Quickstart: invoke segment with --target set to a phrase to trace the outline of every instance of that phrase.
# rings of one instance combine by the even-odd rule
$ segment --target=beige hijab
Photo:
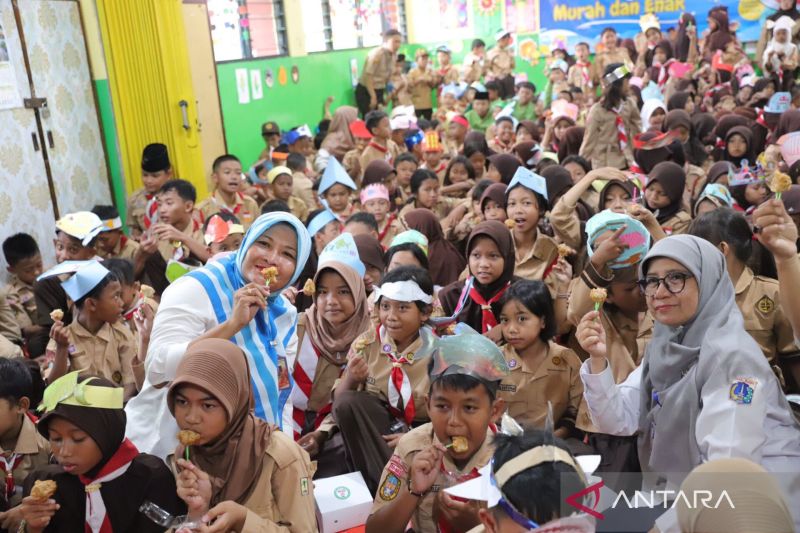
[[[351,267],[339,262],[331,261],[325,263],[323,267],[317,271],[313,283],[318,284],[322,272],[329,269],[334,271],[342,277],[350,289],[355,303],[354,313],[343,324],[335,325],[325,319],[317,307],[317,295],[314,296],[314,303],[306,312],[306,334],[310,335],[311,342],[319,351],[320,355],[333,364],[338,365],[344,364],[351,344],[357,336],[366,331],[370,326],[370,321],[365,288],[362,277]]]
[[[325,149],[329,153],[341,161],[346,152],[347,152],[355,147],[354,138],[349,128],[350,124],[358,118],[358,112],[357,108],[350,106],[342,106],[337,108],[332,118],[328,132],[321,145],[321,149]]]
[[[191,385],[205,390],[221,403],[227,414],[228,423],[222,434],[212,442],[201,446],[192,446],[190,450],[191,461],[208,474],[212,485],[211,505],[230,500],[244,505],[260,477],[265,451],[269,444],[272,427],[262,420],[256,418],[252,410],[252,387],[248,363],[241,349],[230,341],[219,339],[205,339],[191,345],[178,365],[175,378],[169,388],[167,399],[169,410],[174,416],[174,399],[176,391],[183,385]],[[180,444],[175,453],[178,458],[184,454],[184,447]]]

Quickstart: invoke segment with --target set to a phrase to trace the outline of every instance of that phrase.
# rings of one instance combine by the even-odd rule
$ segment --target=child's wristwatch
[[[410,477],[407,482],[408,490],[410,494],[420,499],[424,498],[428,491],[422,492],[417,492],[413,490],[412,485],[412,481]]]

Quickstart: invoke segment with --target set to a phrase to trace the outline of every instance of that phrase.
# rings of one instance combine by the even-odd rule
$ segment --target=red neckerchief
[[[508,281],[500,290],[487,301],[478,291],[474,284],[469,291],[469,297],[477,304],[481,306],[482,312],[482,322],[481,333],[485,333],[492,328],[497,326],[497,320],[491,308],[491,305],[499,300],[510,285]]]
[[[5,472],[5,496],[7,501],[10,501],[14,494],[15,486],[13,472],[21,463],[25,456],[22,454],[11,453],[7,456],[0,455],[0,471]]]
[[[615,125],[617,130],[617,134],[620,150],[624,155],[624,151],[628,144],[628,138],[623,119],[621,115],[622,107],[621,105],[620,108],[611,110],[615,113]]]
[[[389,405],[390,412],[395,416],[402,419],[410,426],[414,419],[416,413],[410,379],[402,367],[407,364],[411,364],[411,360],[401,354],[391,351],[391,345],[387,343],[382,342],[380,331],[381,326],[379,324],[376,329],[376,337],[381,344],[381,351],[389,359],[392,364],[388,387]],[[393,402],[393,396],[396,396],[397,403]],[[402,394],[405,388],[406,394]]]
[[[510,151],[512,144],[510,143],[507,144],[502,142],[497,136],[495,136],[494,141],[496,145],[498,145],[501,149]]]
[[[589,68],[591,67],[591,63],[587,61],[587,62],[576,61],[576,66],[578,66],[582,75],[584,82],[585,82],[591,86],[591,82],[589,72]]]
[[[379,237],[378,239],[381,243],[387,234],[394,220],[396,219],[397,213],[391,213],[389,218],[386,223],[386,225],[383,230],[379,232]]]
[[[383,153],[387,153],[388,151],[388,147],[384,147],[378,144],[373,141],[370,141],[368,145],[369,146],[374,148]]]
[[[154,198],[155,194],[153,193],[145,193],[145,197],[147,201],[148,201]]]
[[[757,116],[756,123],[764,127],[765,129],[770,130],[770,129],[765,120],[764,114],[764,110],[765,109],[756,107],[755,110],[757,114]]]
[[[152,224],[157,220],[158,207],[158,203],[154,196],[150,195],[145,211],[145,215],[143,221],[145,229],[149,229]]]
[[[292,374],[296,384],[306,397],[310,399],[312,390],[313,381],[313,377],[308,376],[300,364],[296,364]],[[293,419],[299,429],[294,431],[294,437],[295,441],[299,439],[305,426],[305,415],[306,411],[297,407],[293,407]],[[318,412],[314,422],[315,431],[321,424],[324,419],[332,410],[332,403],[329,402],[321,409]],[[309,337],[309,342],[318,360],[320,357],[320,351]]]
[[[95,481],[104,477],[132,462],[139,454],[138,450],[129,439],[126,438],[109,460],[94,477],[90,478],[81,474],[77,477],[85,487],[87,495],[87,515],[91,513],[89,495],[91,492],[101,490],[102,483],[95,484]],[[99,533],[113,533],[110,521],[106,512],[103,518]],[[88,523],[85,523],[85,529],[86,533],[91,533],[92,531]]]
[[[123,312],[123,318],[126,322],[130,322],[133,318],[135,313],[139,310],[144,303],[145,300],[143,294],[140,292],[137,300],[133,306],[127,311]]]

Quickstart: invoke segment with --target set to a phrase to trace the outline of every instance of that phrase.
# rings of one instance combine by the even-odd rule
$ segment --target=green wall
[[[351,58],[356,58],[360,72],[369,48],[317,53],[301,57],[283,57],[221,63],[216,66],[227,149],[241,159],[245,169],[255,162],[264,146],[260,133],[261,124],[269,120],[276,121],[283,130],[306,123],[313,129],[322,118],[323,103],[328,95],[335,97],[332,110],[341,105],[355,105],[353,87],[351,83],[350,64]],[[237,90],[236,69],[259,70],[263,87],[263,98],[240,105]],[[517,71],[527,73],[528,77],[542,91],[544,87],[543,61],[534,66],[517,57]],[[453,55],[453,63],[460,64],[469,48],[471,40],[465,40],[461,52]],[[422,45],[409,44],[402,46],[400,52],[412,58],[415,49]],[[263,82],[267,68],[272,69],[274,84],[270,89]],[[296,65],[299,71],[299,81],[296,85],[291,79],[291,68]],[[286,70],[287,80],[285,85],[281,85],[278,78],[281,66]],[[426,43],[429,50],[445,43]],[[488,44],[492,42],[492,37],[483,37]],[[532,36],[521,35],[517,38],[524,38]]]
[[[107,156],[107,163],[112,185],[112,197],[122,220],[126,221],[126,192],[120,163],[121,159],[119,151],[118,138],[111,100],[109,81],[105,79],[97,79],[93,81],[97,98],[98,109]]]

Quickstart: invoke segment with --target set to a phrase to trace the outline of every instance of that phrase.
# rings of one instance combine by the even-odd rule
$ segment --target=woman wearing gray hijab
[[[616,435],[638,435],[639,458],[645,477],[654,485],[645,488],[676,490],[693,467],[713,459],[739,457],[750,459],[773,473],[782,473],[778,480],[786,492],[788,501],[800,501],[800,428],[766,359],[756,343],[745,331],[742,316],[736,304],[734,288],[726,271],[724,256],[711,243],[693,236],[680,235],[666,238],[656,243],[639,266],[639,283],[656,324],[641,365],[623,383],[616,385],[608,363],[604,332],[595,311],[585,315],[578,327],[577,338],[590,357],[581,367],[587,405],[593,421],[601,432]],[[667,512],[655,523],[662,532],[677,530],[674,512]],[[800,508],[794,506],[794,522],[800,527]]]

